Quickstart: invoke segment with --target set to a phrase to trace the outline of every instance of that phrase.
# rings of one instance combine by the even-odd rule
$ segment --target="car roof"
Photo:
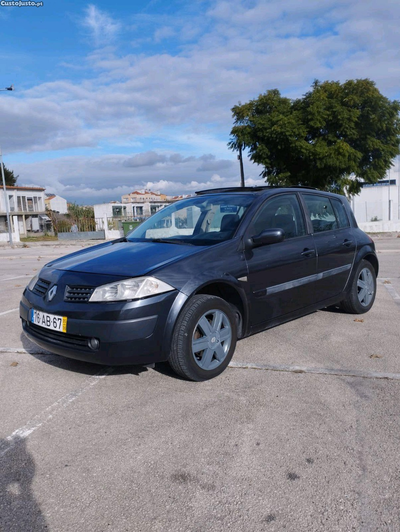
[[[229,187],[221,188],[207,189],[199,191],[196,191],[196,195],[201,195],[221,193],[254,193],[260,194],[262,193],[275,191],[279,190],[282,191],[286,191],[302,189],[323,192],[313,187],[301,186],[282,187],[280,186],[255,186],[253,187]]]

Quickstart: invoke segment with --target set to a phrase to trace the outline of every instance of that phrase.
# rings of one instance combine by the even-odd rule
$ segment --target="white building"
[[[114,202],[99,204],[94,205],[95,218],[104,218],[105,215],[108,218],[139,218],[148,217],[155,213],[162,208],[170,204],[170,201],[146,201],[148,202],[126,203],[126,204]]]
[[[351,205],[357,221],[361,229],[371,232],[400,231],[400,193],[399,178],[388,177],[373,185],[364,184],[361,193],[351,199]]]
[[[45,204],[46,208],[60,214],[67,214],[68,212],[67,200],[57,195],[53,194],[46,194],[45,200]]]
[[[30,233],[46,232],[51,230],[51,221],[46,214],[45,205],[45,189],[40,187],[6,186],[12,229],[15,240],[19,240],[18,235],[26,236]],[[3,188],[0,188],[0,240],[8,241],[8,233],[6,211],[6,200]]]

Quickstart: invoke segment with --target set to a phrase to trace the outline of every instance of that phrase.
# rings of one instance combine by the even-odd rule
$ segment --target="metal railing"
[[[104,219],[86,218],[82,218],[80,219],[63,219],[57,220],[57,227],[56,229],[58,233],[62,233],[69,232],[73,233],[82,232],[88,232],[93,231],[104,230]]]

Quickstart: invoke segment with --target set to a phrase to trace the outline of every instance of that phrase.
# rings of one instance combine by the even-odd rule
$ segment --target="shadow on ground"
[[[21,332],[21,341],[24,349],[34,358],[44,363],[67,371],[88,375],[94,375],[107,369],[111,366],[100,365],[67,358],[44,351],[33,343]],[[168,363],[157,363],[154,368],[141,365],[114,366],[111,375],[116,376],[130,374],[137,376],[152,369],[161,374],[179,380],[185,380],[173,372]]]
[[[40,532],[49,530],[44,516],[39,505],[34,496],[32,489],[32,484],[35,474],[35,463],[33,457],[28,451],[26,445],[26,440],[19,438],[9,440],[0,439],[0,530],[10,532],[21,532],[22,530]]]

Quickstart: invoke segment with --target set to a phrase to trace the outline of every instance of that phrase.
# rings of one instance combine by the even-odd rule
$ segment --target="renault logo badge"
[[[49,290],[48,295],[48,301],[51,301],[54,297],[57,291],[57,285],[55,285]]]

